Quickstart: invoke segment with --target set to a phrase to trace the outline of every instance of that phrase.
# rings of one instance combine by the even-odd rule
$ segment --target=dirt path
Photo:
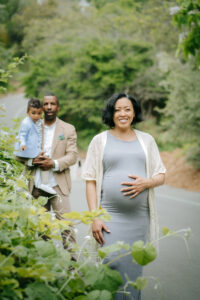
[[[185,189],[190,191],[199,192],[200,192],[200,171],[198,171],[191,167],[186,161],[182,155],[180,149],[176,149],[172,152],[162,152],[161,155],[164,163],[167,169],[166,180],[166,184],[173,187]]]

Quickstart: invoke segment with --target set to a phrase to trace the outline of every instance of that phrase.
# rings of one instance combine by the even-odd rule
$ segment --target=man
[[[51,205],[57,217],[61,219],[61,214],[69,212],[70,208],[69,196],[71,188],[70,172],[69,167],[75,163],[77,159],[76,133],[73,125],[64,122],[56,117],[59,110],[59,102],[57,96],[51,93],[44,96],[43,101],[44,120],[43,133],[43,151],[34,159],[28,161],[28,166],[32,168],[32,174],[34,179],[30,181],[29,186],[30,191],[35,198],[42,196],[51,196],[48,201],[45,207],[50,211]],[[43,170],[49,170],[49,175],[48,184],[56,191],[57,195],[53,196],[39,189],[41,183],[40,168]]]

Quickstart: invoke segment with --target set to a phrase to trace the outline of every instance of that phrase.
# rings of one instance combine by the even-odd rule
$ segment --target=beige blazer
[[[52,146],[52,159],[58,161],[59,165],[59,171],[53,172],[57,183],[61,190],[64,195],[69,195],[71,188],[71,184],[70,171],[69,167],[75,163],[77,159],[78,154],[76,142],[77,138],[76,132],[74,126],[61,120],[58,117],[56,120],[56,126]],[[32,194],[34,184],[34,180],[32,179],[29,183],[29,189]],[[35,172],[37,167],[30,167],[31,171],[31,175],[34,177]]]

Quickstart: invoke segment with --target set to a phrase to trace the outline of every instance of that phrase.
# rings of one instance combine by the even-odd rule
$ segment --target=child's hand
[[[28,148],[24,145],[20,147],[20,151],[23,151],[27,149]]]

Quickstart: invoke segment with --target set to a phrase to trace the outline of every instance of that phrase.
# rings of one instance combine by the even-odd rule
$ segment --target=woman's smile
[[[116,101],[113,119],[115,126],[115,128],[120,129],[128,129],[130,128],[135,115],[134,111],[133,106],[130,100],[124,97]]]

